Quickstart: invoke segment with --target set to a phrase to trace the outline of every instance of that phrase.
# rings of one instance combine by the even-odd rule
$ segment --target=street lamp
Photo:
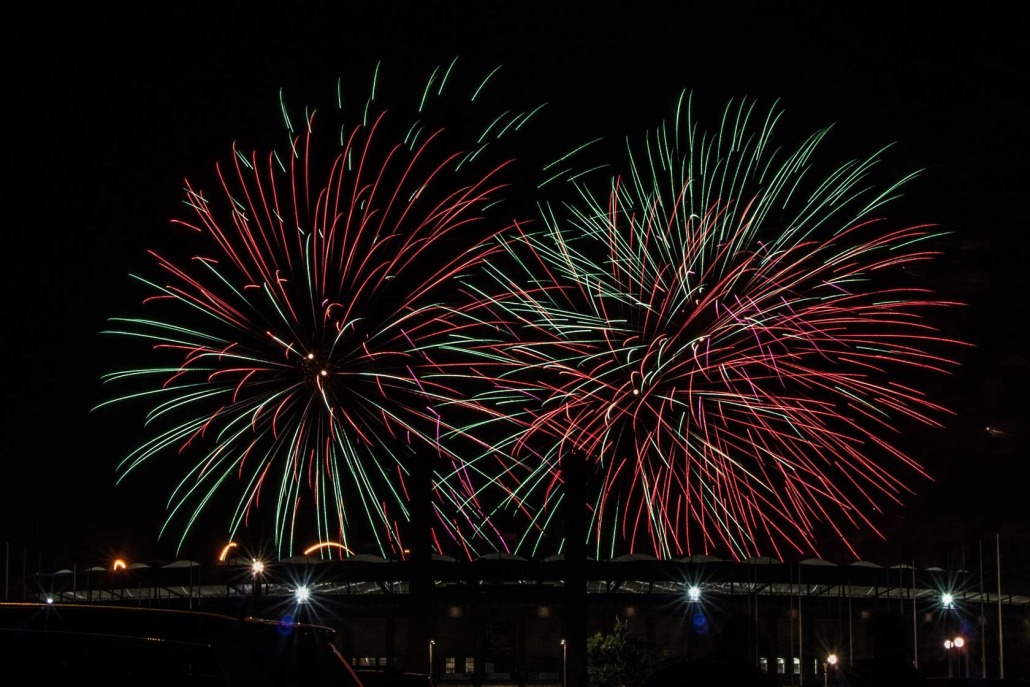
[[[952,667],[952,649],[960,649],[965,645],[965,641],[960,637],[958,637],[953,640],[945,640],[945,649],[948,653],[948,677],[951,678],[955,677],[954,669]]]
[[[262,576],[265,569],[265,565],[263,561],[254,558],[251,563],[252,587],[252,598],[255,600],[261,596]]]
[[[962,673],[962,664],[963,658],[965,655],[965,676],[968,677],[968,656],[963,650],[965,642],[963,637],[957,636],[952,641],[953,647],[959,651],[958,657],[959,667],[959,672]]]
[[[429,670],[430,678],[432,678],[433,672],[433,655],[435,643],[435,640],[431,639],[429,641]]]
[[[838,661],[836,654],[830,653],[826,658],[824,662],[824,687],[828,687],[828,680],[829,670],[834,667],[835,667]]]

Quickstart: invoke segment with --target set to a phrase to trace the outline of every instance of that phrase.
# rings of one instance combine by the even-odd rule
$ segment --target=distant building
[[[843,566],[816,559],[786,564],[767,557],[734,563],[704,556],[663,562],[643,555],[581,563],[580,574],[586,581],[586,599],[575,599],[565,583],[572,570],[560,556],[539,562],[501,555],[464,563],[439,557],[420,567],[367,555],[332,561],[301,556],[267,564],[256,574],[249,561],[237,557],[209,567],[188,561],[152,566],[127,564],[123,569],[66,570],[33,576],[28,588],[32,599],[197,608],[244,614],[316,620],[338,628],[342,651],[358,666],[391,666],[432,674],[437,686],[559,686],[571,661],[566,638],[610,631],[618,620],[627,621],[630,634],[671,657],[727,656],[751,664],[787,684],[811,683],[827,669],[827,656],[835,654],[840,670],[871,660],[893,660],[913,665],[926,675],[946,676],[948,669],[998,677],[1003,659],[1006,677],[1030,678],[1030,594],[991,589],[992,576],[975,571],[876,565],[865,561]],[[570,615],[567,610],[586,607],[585,619]],[[945,648],[945,641],[962,637],[960,648]],[[302,601],[297,594],[303,588],[310,595]]]

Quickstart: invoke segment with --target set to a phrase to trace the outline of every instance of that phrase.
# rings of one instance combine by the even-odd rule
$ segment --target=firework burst
[[[306,113],[296,129],[284,102],[282,108],[290,136],[288,148],[263,154],[235,150],[229,164],[219,164],[213,191],[186,183],[186,216],[173,222],[188,233],[174,256],[150,252],[157,274],[134,277],[150,291],[141,317],[113,318],[109,333],[151,345],[147,363],[106,375],[105,382],[122,389],[102,404],[146,403],[150,437],[120,463],[120,479],[157,459],[181,461],[181,478],[171,495],[162,535],[176,522],[181,532],[180,545],[205,510],[235,502],[228,529],[230,538],[253,521],[264,502],[274,514],[274,538],[282,555],[315,541],[332,539],[359,551],[370,540],[382,554],[402,557],[412,525],[413,473],[421,469],[450,476],[433,478],[433,544],[439,551],[454,547],[468,555],[488,533],[455,463],[458,459],[437,441],[448,425],[432,406],[461,392],[426,379],[445,323],[433,314],[455,277],[490,256],[500,244],[488,240],[501,226],[485,219],[503,187],[509,161],[491,155],[499,138],[511,136],[533,113],[519,111],[488,120],[469,138],[482,83],[472,84],[462,105],[462,130],[429,124],[433,108],[454,80],[450,70],[436,70],[407,116],[380,106],[373,80],[372,96],[350,117],[339,96],[336,111]]]
[[[511,511],[523,525],[517,548],[538,555],[561,538],[563,482],[574,478],[586,485],[590,549],[597,558],[640,552],[667,558],[698,553],[730,555],[817,553],[828,532],[851,549],[855,531],[877,531],[875,512],[903,503],[913,480],[930,477],[924,465],[898,447],[903,422],[934,425],[949,412],[920,391],[915,381],[954,367],[946,352],[954,345],[934,329],[926,314],[950,304],[905,277],[904,267],[933,258],[936,230],[928,226],[893,227],[882,214],[914,175],[880,186],[873,179],[884,150],[819,173],[818,158],[830,129],[818,130],[790,152],[774,143],[780,109],[759,110],[754,102],[731,103],[716,130],[706,133],[691,116],[690,99],[684,95],[672,120],[629,148],[627,172],[596,188],[584,177],[570,202],[542,205],[542,222],[504,236],[506,258],[487,265],[484,280],[467,280],[468,304],[450,315],[479,358],[476,368],[490,384],[475,395],[476,411],[491,410],[471,432],[493,433],[471,464],[486,478],[483,493],[498,486],[497,513]]]

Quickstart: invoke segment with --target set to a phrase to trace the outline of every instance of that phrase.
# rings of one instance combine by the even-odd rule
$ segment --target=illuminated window
[[[465,668],[464,672],[470,674],[475,674],[475,661],[474,657],[465,657]]]
[[[785,663],[785,659],[781,657],[776,658],[777,664],[777,675],[784,675],[786,672]]]
[[[456,661],[455,657],[445,657],[445,663],[444,672],[448,674],[454,674],[455,671]]]
[[[793,674],[798,676],[801,672],[800,658],[794,657],[792,661],[793,667]]]

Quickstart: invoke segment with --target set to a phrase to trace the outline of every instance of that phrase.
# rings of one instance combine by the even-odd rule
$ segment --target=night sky
[[[867,560],[917,559],[924,564],[1000,532],[1014,542],[1030,540],[1025,473],[1028,361],[1025,343],[1030,235],[1025,202],[1030,174],[1030,65],[1026,14],[1000,2],[975,14],[904,3],[885,12],[860,3],[824,9],[821,3],[680,3],[675,11],[647,3],[618,3],[613,10],[578,1],[546,3],[447,2],[281,3],[257,12],[245,3],[177,2],[135,13],[93,4],[58,10],[38,4],[14,9],[5,43],[3,313],[2,448],[0,539],[51,566],[118,554],[168,558],[172,542],[156,540],[169,484],[140,478],[116,488],[116,463],[143,435],[139,414],[90,411],[104,396],[99,377],[119,365],[117,347],[100,334],[108,317],[136,308],[140,296],[127,275],[147,264],[145,250],[171,241],[170,219],[180,213],[184,178],[209,178],[215,161],[226,159],[233,141],[248,149],[281,146],[280,89],[291,104],[330,103],[338,81],[362,98],[377,61],[394,92],[423,83],[435,66],[452,62],[484,72],[497,65],[514,108],[548,102],[540,147],[558,151],[596,135],[616,139],[638,135],[669,117],[680,91],[688,88],[703,105],[717,110],[729,98],[750,97],[785,109],[784,131],[807,133],[833,123],[841,155],[860,156],[892,143],[887,172],[925,170],[907,189],[893,216],[941,226],[945,253],[924,275],[928,286],[965,305],[948,314],[945,332],[969,342],[957,375],[929,381],[938,401],[956,412],[943,428],[908,438],[935,479],[915,486],[919,492],[887,518],[888,543],[869,543]]]

